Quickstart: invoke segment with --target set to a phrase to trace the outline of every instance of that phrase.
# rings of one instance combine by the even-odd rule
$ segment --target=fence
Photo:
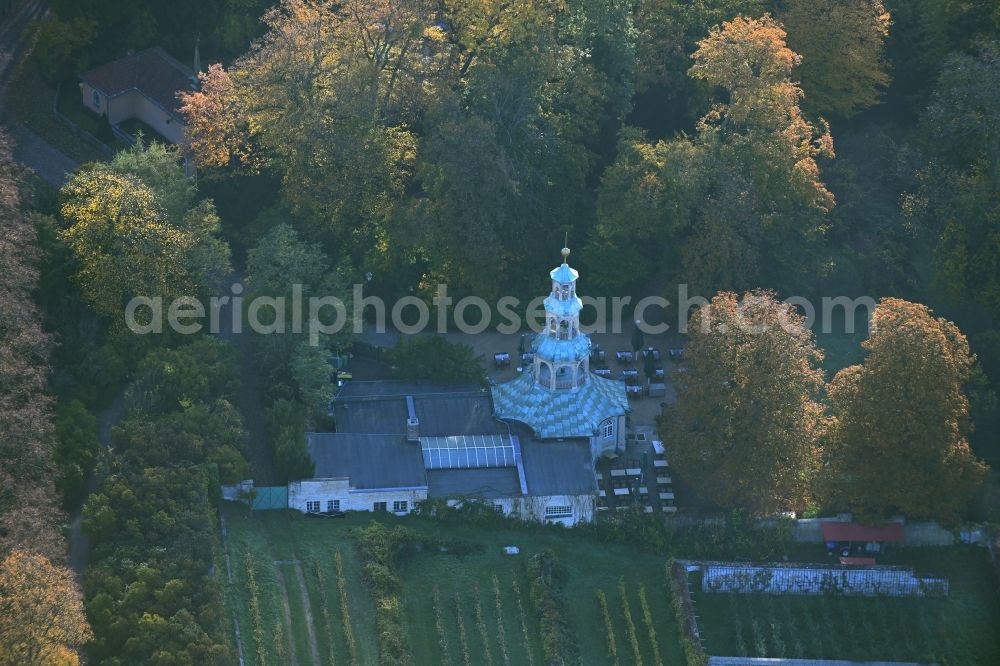
[[[790,594],[807,595],[836,594],[848,596],[948,596],[949,582],[946,578],[916,576],[911,568],[880,566],[864,567],[834,567],[819,565],[753,565],[738,563],[703,563],[702,568],[702,591],[709,593]]]
[[[238,501],[251,504],[253,510],[265,510],[284,509],[288,508],[288,486],[266,487],[255,487],[252,481],[244,481],[238,484],[221,487],[223,500]]]
[[[708,657],[708,666],[922,666],[911,662],[893,661],[844,661],[840,659],[782,659],[758,657]]]
[[[58,101],[60,96],[61,84],[58,84],[53,98],[52,109],[53,116],[77,137],[89,143],[106,157],[110,157],[115,153],[110,147],[92,134],[82,128],[73,121],[58,110]]]

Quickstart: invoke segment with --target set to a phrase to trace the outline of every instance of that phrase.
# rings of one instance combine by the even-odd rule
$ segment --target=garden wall
[[[862,662],[839,660],[818,660],[771,658],[721,657],[709,657],[709,666],[922,666],[922,665],[910,662]]]
[[[703,592],[714,593],[791,594],[816,595],[831,593],[852,596],[947,596],[949,585],[947,578],[917,577],[911,568],[878,566],[868,567],[840,567],[778,564],[757,566],[739,563],[704,563],[701,567]]]
[[[942,527],[937,522],[908,522],[903,525],[904,540],[901,545],[906,546],[952,546],[956,541],[954,533]],[[845,522],[850,516],[839,518],[801,519],[793,521],[792,539],[797,542],[804,543],[823,543],[822,525],[826,522]]]

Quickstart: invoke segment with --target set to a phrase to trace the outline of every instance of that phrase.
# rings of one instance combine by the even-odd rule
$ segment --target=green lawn
[[[543,548],[552,548],[568,571],[564,591],[569,619],[586,664],[609,664],[606,629],[595,592],[602,589],[607,597],[620,664],[635,664],[619,590],[619,577],[624,577],[625,591],[643,663],[652,663],[654,650],[639,598],[640,586],[644,586],[659,652],[664,663],[681,663],[676,629],[666,590],[663,557],[634,552],[631,548],[601,545],[568,531],[531,529],[491,529],[442,523],[411,516],[401,523],[422,533],[441,536],[441,530],[468,545],[472,552],[460,555],[424,550],[401,562],[403,621],[408,645],[416,664],[446,664],[436,624],[439,613],[451,665],[463,665],[462,632],[473,664],[543,664],[537,617],[530,598],[524,560]],[[350,528],[367,525],[373,516],[360,514],[340,519],[307,518],[294,512],[263,511],[252,517],[242,507],[226,506],[229,548],[235,582],[226,593],[227,611],[239,618],[247,664],[289,663],[293,653],[297,664],[314,664],[306,617],[311,615],[319,664],[351,663],[333,553],[342,553],[349,620],[359,664],[377,664],[377,648],[371,597],[362,580]],[[261,642],[266,662],[258,660],[245,563],[248,551],[252,558],[263,632]],[[503,555],[503,545],[519,545],[520,556]],[[296,567],[301,567],[307,603],[303,603]],[[292,623],[285,617],[285,599]],[[524,623],[517,603],[524,609]]]
[[[913,565],[918,571],[949,576],[952,592],[948,598],[851,598],[827,596],[780,596],[770,595],[694,594],[701,632],[709,655],[743,656],[932,662],[944,665],[1000,664],[1000,611],[986,550],[956,547],[948,548],[896,549],[882,562]]]
[[[665,583],[665,558],[622,545],[606,545],[573,531],[510,524],[487,528],[412,516],[401,520],[387,514],[376,518],[463,546],[448,553],[426,547],[399,562],[403,631],[414,663],[463,665],[465,651],[474,665],[544,664],[537,613],[530,599],[526,559],[542,549],[552,549],[568,572],[563,587],[567,617],[585,664],[609,664],[607,631],[596,591],[605,593],[619,664],[634,664],[636,646],[644,664],[654,664],[654,648],[639,596],[643,586],[662,664],[683,664]],[[934,662],[944,666],[1000,664],[1000,606],[986,550],[969,547],[893,549],[881,561],[886,564],[908,564],[922,573],[946,575],[951,580],[951,595],[944,599],[887,599],[749,595],[695,594],[696,609],[708,654]],[[242,507],[227,503],[228,542],[235,580],[226,593],[227,611],[239,619],[247,664],[349,664],[377,664],[378,652],[372,597],[364,582],[352,528],[366,526],[376,517],[355,513],[339,519],[308,518],[295,512],[265,511],[252,516]],[[255,637],[245,559],[250,552],[261,619],[260,639]],[[804,561],[828,561],[824,548],[809,546],[793,552]],[[346,597],[342,600],[334,554],[342,556]],[[634,642],[621,600],[621,578],[634,630]],[[505,545],[519,546],[520,555],[503,555]],[[341,608],[346,600],[347,625]]]

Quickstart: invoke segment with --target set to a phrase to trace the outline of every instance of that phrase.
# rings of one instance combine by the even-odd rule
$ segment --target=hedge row
[[[375,616],[381,665],[412,665],[412,658],[405,640],[402,624],[401,578],[396,574],[399,559],[411,552],[419,540],[419,536],[411,530],[400,526],[391,528],[373,521],[368,527],[358,530],[356,534],[364,563],[364,576],[372,591],[375,603]]]
[[[668,588],[680,633],[680,642],[687,666],[707,666],[708,658],[703,646],[694,613],[694,609],[687,582],[687,573],[684,566],[670,559],[666,566],[666,575]]]
[[[552,550],[545,550],[531,557],[528,564],[531,597],[539,616],[539,626],[546,663],[550,666],[567,666],[580,664],[579,649],[566,616],[565,602],[561,593],[561,586],[566,574]]]

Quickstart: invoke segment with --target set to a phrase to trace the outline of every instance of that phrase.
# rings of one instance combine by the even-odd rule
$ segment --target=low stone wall
[[[708,662],[709,666],[923,666],[917,663],[907,662],[873,662],[869,661],[863,662],[839,660],[817,660],[770,658],[722,657],[712,656]]]
[[[908,522],[903,525],[904,540],[900,546],[952,546],[956,541],[955,534],[934,522]],[[799,519],[793,522],[792,539],[797,542],[804,543],[823,543],[822,524],[829,522],[849,522],[849,516],[838,518]]]
[[[807,595],[836,594],[850,596],[945,596],[949,593],[949,581],[943,578],[917,577],[910,568],[881,566],[863,567],[834,567],[821,565],[785,564],[755,565],[736,563],[703,563],[701,567],[702,575],[702,591],[708,593],[790,594]]]

